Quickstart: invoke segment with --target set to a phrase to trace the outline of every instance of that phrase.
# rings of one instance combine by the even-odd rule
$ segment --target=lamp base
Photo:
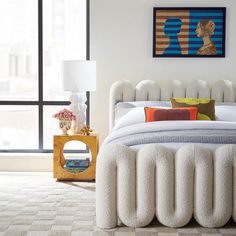
[[[74,134],[78,134],[81,133],[81,130],[84,126],[86,122],[86,113],[87,105],[85,104],[87,100],[86,93],[84,92],[80,92],[78,93],[74,92],[73,91],[70,97],[70,103],[71,101],[70,108],[71,110],[75,116],[76,117],[74,123],[73,121],[72,127],[71,129]]]

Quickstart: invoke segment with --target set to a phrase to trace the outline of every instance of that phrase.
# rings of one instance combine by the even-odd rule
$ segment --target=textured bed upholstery
[[[189,222],[193,215],[200,225],[207,227],[220,227],[227,223],[231,216],[236,220],[236,145],[225,145],[220,147],[213,152],[207,149],[192,144],[181,147],[175,154],[169,148],[156,144],[148,144],[141,148],[137,153],[133,150],[126,146],[120,145],[105,145],[100,152],[97,163],[96,190],[96,207],[97,225],[102,228],[109,228],[116,227],[118,218],[127,226],[136,227],[142,227],[148,225],[152,220],[155,215],[161,224],[171,227],[180,227],[185,225]]]
[[[136,101],[150,101],[160,100],[161,96],[161,90],[157,83],[156,83],[153,81],[147,80],[143,80],[145,81],[141,81],[136,87],[135,96]]]
[[[236,94],[235,86],[233,85],[231,81],[225,80],[223,81],[217,81],[217,82],[213,84],[212,89],[212,98],[216,100],[218,102],[235,102],[235,98]]]
[[[127,226],[140,227],[148,225],[156,215],[159,222],[170,227],[180,227],[186,225],[194,215],[200,225],[207,227],[219,227],[225,225],[231,216],[236,222],[236,144],[229,144],[223,145],[214,150],[201,147],[192,143],[181,146],[175,153],[170,148],[157,144],[146,144],[137,150],[120,144],[104,144],[99,153],[97,161],[96,182],[96,209],[97,225],[102,228],[109,228],[116,227],[119,220]],[[139,101],[158,101],[168,100],[172,97],[212,98],[219,102],[236,102],[236,92],[235,85],[230,81],[224,80],[211,83],[201,80],[195,81],[185,84],[180,81],[176,80],[163,84],[149,80],[142,81],[135,87],[128,81],[119,81],[113,84],[110,91],[110,129],[114,127],[115,106],[118,102]]]
[[[198,81],[194,81],[188,84],[186,90],[186,97],[193,98],[210,98],[211,94],[210,96],[211,91],[209,86],[206,81],[200,80],[196,80]]]
[[[231,81],[225,80],[221,80],[210,84],[205,81],[201,80],[191,81],[185,85],[182,81],[176,80],[170,81],[160,85],[158,82],[147,80],[141,81],[135,88],[127,79],[122,81],[118,81],[112,85],[110,92],[110,118],[109,122],[111,130],[114,125],[114,118],[115,106],[118,102],[135,101],[151,101],[168,100],[172,97],[175,97],[210,98],[214,99],[218,102],[236,102],[236,90],[235,86]]]

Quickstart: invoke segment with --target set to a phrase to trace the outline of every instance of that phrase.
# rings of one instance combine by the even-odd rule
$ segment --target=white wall
[[[97,91],[91,94],[91,126],[100,133],[101,141],[108,133],[108,107],[109,87],[117,80],[126,79],[131,80],[134,85],[142,79],[163,80],[180,79],[185,81],[199,79],[212,80],[227,79],[236,81],[236,0],[190,0],[186,1],[182,0],[109,0],[91,0],[91,59],[96,60],[98,73],[97,84]],[[226,58],[160,58],[152,58],[152,11],[154,6],[193,7],[227,7],[226,51]]]
[[[17,171],[18,172],[37,172],[41,171],[45,172],[49,172],[53,170],[53,154],[49,154],[23,153],[2,153],[0,156],[0,172],[4,171],[5,172]]]

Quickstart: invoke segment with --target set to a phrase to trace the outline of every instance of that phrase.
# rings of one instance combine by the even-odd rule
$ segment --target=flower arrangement
[[[64,110],[61,110],[57,113],[52,116],[55,118],[61,120],[71,121],[75,120],[76,117],[75,116],[71,111],[67,109],[62,109]]]

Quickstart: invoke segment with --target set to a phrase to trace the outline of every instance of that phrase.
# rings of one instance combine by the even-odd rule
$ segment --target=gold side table
[[[57,180],[87,180],[92,181],[90,180],[95,180],[96,168],[96,160],[99,147],[99,143],[98,136],[96,133],[91,133],[91,134],[87,136],[79,134],[73,135],[55,135],[54,138],[54,143],[53,162],[53,166],[54,178],[57,178]],[[73,140],[78,141],[80,141],[87,145],[91,152],[92,158],[92,160],[91,160],[88,168],[82,172],[78,173],[72,173],[68,171],[63,168],[65,164],[64,149],[64,145],[68,142]]]

